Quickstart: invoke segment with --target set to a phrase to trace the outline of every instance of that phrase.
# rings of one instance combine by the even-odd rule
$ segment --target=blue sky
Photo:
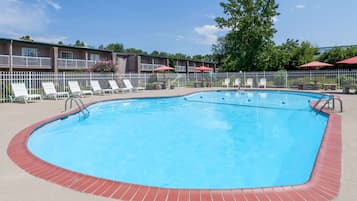
[[[224,35],[224,31],[218,29],[215,25],[214,17],[223,15],[223,11],[219,4],[220,0],[153,0],[149,1],[141,0],[89,0],[85,1],[63,0],[0,0],[0,37],[18,38],[23,35],[30,35],[36,40],[47,42],[63,41],[67,44],[72,43],[78,39],[83,40],[88,45],[96,47],[113,42],[123,43],[126,48],[132,47],[141,49],[150,52],[154,50],[176,53],[178,52],[190,55],[210,53],[211,45],[216,42],[217,37]],[[357,18],[357,0],[277,0],[280,6],[278,10],[281,14],[275,22],[275,26],[278,31],[274,39],[276,43],[280,44],[290,38],[309,41],[316,46],[352,45],[357,43],[357,28],[356,24]]]

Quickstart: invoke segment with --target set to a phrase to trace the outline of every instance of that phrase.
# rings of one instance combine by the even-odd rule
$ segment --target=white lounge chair
[[[261,78],[258,84],[258,88],[262,87],[265,88],[266,88],[266,78]]]
[[[231,79],[227,78],[222,82],[222,87],[227,87],[228,88],[230,84],[230,80]]]
[[[40,94],[28,94],[27,87],[26,89],[25,83],[11,83],[13,94],[14,95],[10,97],[11,102],[21,99],[27,104],[29,99],[30,100],[35,98],[39,98],[41,101],[42,103],[42,98]]]
[[[238,87],[239,89],[241,82],[240,78],[236,78],[233,84],[233,87]]]
[[[253,86],[253,78],[247,78],[246,82],[245,87],[248,87],[252,88]]]
[[[90,84],[92,88],[94,94],[105,94],[106,92],[111,93],[113,93],[114,90],[112,89],[102,89],[98,81],[99,80],[90,80]]]
[[[53,98],[57,100],[58,97],[69,97],[69,93],[67,92],[57,92],[53,83],[54,82],[43,82],[41,83],[45,93],[45,97],[49,98]]]
[[[125,79],[123,79],[123,84],[124,82],[125,87],[131,91],[135,91],[144,90],[144,88],[142,87],[133,87],[133,86],[130,81],[131,80]]]
[[[78,96],[89,95],[93,95],[93,92],[89,90],[81,90],[77,81],[68,81],[68,83],[71,93],[72,96]]]
[[[114,92],[129,92],[130,90],[131,89],[125,88],[121,88],[118,86],[116,81],[114,80],[110,80],[108,81],[111,88]]]

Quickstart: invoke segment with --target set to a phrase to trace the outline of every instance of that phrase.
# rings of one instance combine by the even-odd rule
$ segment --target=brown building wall
[[[8,55],[9,51],[9,47],[8,44],[5,43],[1,43],[0,41],[0,55]]]
[[[83,50],[73,49],[69,48],[65,48],[59,47],[58,50],[58,57],[61,58],[61,53],[62,51],[71,52],[73,53],[73,59],[77,59],[84,60],[85,58],[85,51]]]
[[[51,52],[52,47],[40,46],[28,44],[18,44],[14,43],[13,46],[13,55],[18,56],[22,56],[22,48],[34,48],[38,49],[38,56],[41,57],[52,57]]]

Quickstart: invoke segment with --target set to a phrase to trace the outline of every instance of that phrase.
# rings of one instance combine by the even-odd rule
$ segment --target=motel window
[[[34,48],[22,48],[22,56],[34,57],[38,57],[38,49]]]
[[[60,51],[60,58],[65,59],[73,59],[74,57],[73,56],[73,52],[69,51]]]
[[[99,61],[100,59],[100,55],[98,54],[90,54],[90,60],[95,61]]]

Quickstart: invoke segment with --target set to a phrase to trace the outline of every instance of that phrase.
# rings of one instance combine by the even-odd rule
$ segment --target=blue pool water
[[[33,154],[48,162],[70,170],[102,178],[144,185],[174,188],[200,188],[213,189],[266,187],[302,184],[309,180],[327,122],[328,116],[311,111],[308,101],[320,99],[320,95],[288,92],[268,91],[264,92],[258,91],[222,91],[198,93],[184,97],[135,99],[105,102],[89,106],[90,115],[87,119],[80,118],[81,114],[72,115],[66,119],[55,121],[40,128],[33,133],[28,142],[28,147]]]

